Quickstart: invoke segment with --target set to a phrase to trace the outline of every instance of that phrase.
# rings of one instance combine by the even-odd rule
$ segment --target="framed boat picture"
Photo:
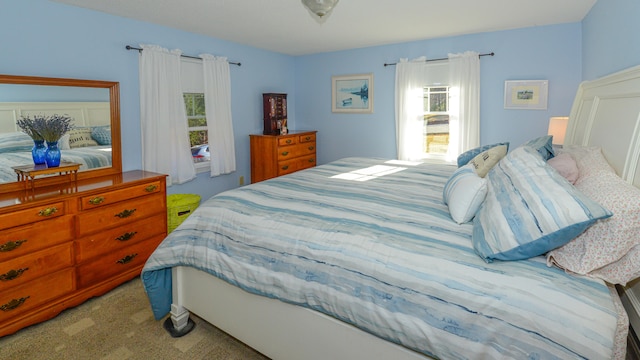
[[[373,113],[373,73],[367,74],[350,75],[336,76],[332,76],[332,112],[341,113]]]

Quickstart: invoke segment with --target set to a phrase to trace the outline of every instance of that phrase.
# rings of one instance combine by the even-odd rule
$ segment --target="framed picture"
[[[527,109],[542,110],[547,109],[548,91],[548,80],[524,80],[520,81],[505,81],[504,109]]]
[[[373,113],[373,73],[366,74],[339,76],[332,76],[332,112],[353,113]]]

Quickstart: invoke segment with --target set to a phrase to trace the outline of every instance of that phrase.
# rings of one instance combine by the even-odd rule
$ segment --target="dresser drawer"
[[[316,158],[315,154],[311,155],[300,157],[287,161],[279,162],[278,167],[278,176],[284,175],[308,168],[316,166]]]
[[[277,140],[278,146],[288,146],[297,144],[299,139],[297,138],[299,137],[295,136],[291,135],[293,136],[279,136]]]
[[[301,143],[294,146],[278,147],[278,161],[286,160],[306,155],[315,154],[316,150],[315,146],[315,142],[309,142],[305,143]]]
[[[73,239],[73,216],[68,215],[66,216],[59,216],[47,221],[41,221],[7,230],[0,231],[0,261],[4,261],[66,241]]]
[[[65,215],[67,210],[64,202],[60,201],[35,207],[28,209],[15,211],[11,213],[0,215],[0,230],[22,225],[46,220]]]
[[[316,134],[314,133],[310,133],[306,134],[302,134],[298,136],[298,142],[302,143],[311,142],[315,142],[316,140]]]
[[[111,191],[93,195],[81,197],[80,210],[86,210],[104,206],[126,200],[155,193],[159,193],[163,190],[159,181],[133,186],[129,188]]]
[[[5,320],[22,314],[31,309],[57,298],[74,290],[74,268],[67,268],[55,273],[7,290],[0,293],[0,323]]]
[[[56,246],[40,251],[4,262],[0,262],[0,292],[12,287],[17,286],[64,268],[73,266],[72,247],[72,242],[68,243]]]
[[[165,234],[164,223],[166,216],[165,212],[152,217],[135,222],[119,227],[93,234],[80,239],[76,243],[76,262],[81,263],[97,256],[110,253],[126,247],[130,245],[156,235]]]
[[[78,236],[83,236],[112,227],[121,226],[160,213],[166,214],[165,199],[164,194],[160,193],[142,197],[136,199],[102,207],[89,211],[82,211],[76,218],[77,232]]]
[[[160,235],[118,250],[109,253],[91,262],[78,267],[78,287],[81,288],[106,280],[118,274],[143,266],[147,259],[163,239],[165,235]]]

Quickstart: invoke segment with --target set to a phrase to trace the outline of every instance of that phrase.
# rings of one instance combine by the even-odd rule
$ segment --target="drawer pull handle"
[[[51,208],[46,208],[39,211],[38,215],[40,216],[47,217],[52,215],[54,214],[59,210],[55,207],[49,207]]]
[[[291,139],[287,139],[285,142],[288,144],[289,144],[293,141]]]
[[[310,146],[309,145],[308,150],[314,150],[314,146]]]
[[[286,156],[290,153],[288,151],[284,151],[283,153],[282,151],[282,156]]]
[[[282,170],[286,170],[290,167],[288,165],[284,165],[283,167],[282,165]]]
[[[158,187],[157,185],[154,184],[147,186],[145,189],[146,192],[154,192]]]
[[[15,309],[22,305],[30,296],[26,296],[19,299],[12,299],[10,302],[0,306],[0,310],[7,312]]]
[[[104,202],[104,197],[100,196],[98,197],[97,197],[89,199],[89,204],[94,205],[98,205]]]
[[[132,215],[136,210],[137,209],[132,209],[130,210],[126,209],[121,212],[116,214],[115,216],[121,218],[121,219],[126,218]]]
[[[133,253],[135,254],[128,255],[121,259],[117,261],[117,263],[122,264],[126,264],[132,261],[138,254],[137,253]]]
[[[19,240],[17,241],[10,241],[2,245],[0,245],[0,252],[8,252],[14,250],[18,248],[24,243],[28,240]]]
[[[316,159],[312,158],[308,160],[310,163],[314,163],[316,161],[314,160]]]
[[[129,240],[138,233],[136,232],[127,232],[120,236],[115,239],[121,241],[127,241]]]
[[[13,269],[8,272],[4,274],[0,275],[0,281],[10,281],[15,279],[22,275],[23,273],[29,269],[30,268],[21,268],[23,269],[13,270]]]
[[[310,135],[309,137],[308,135],[305,139],[308,141],[311,139]]]

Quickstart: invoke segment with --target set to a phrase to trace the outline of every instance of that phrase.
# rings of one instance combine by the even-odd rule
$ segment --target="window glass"
[[[441,156],[447,153],[449,142],[449,86],[437,85],[439,86],[428,86],[424,88],[424,125],[423,129],[424,141],[424,151],[427,156],[432,155]]]
[[[193,161],[197,163],[210,160],[208,135],[206,113],[204,98],[204,93],[183,93],[186,111],[189,131],[189,136]]]

